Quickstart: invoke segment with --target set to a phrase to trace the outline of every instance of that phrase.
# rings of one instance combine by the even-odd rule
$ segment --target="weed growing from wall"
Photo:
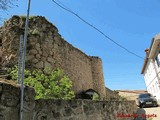
[[[94,93],[93,96],[92,100],[100,100],[100,96],[96,93]]]
[[[54,71],[48,70],[47,69],[48,74],[43,74],[45,73],[41,70],[35,70],[31,71],[29,70],[25,70],[25,79],[24,84],[28,86],[33,87],[36,93],[35,99],[66,99],[71,99],[75,97],[74,93],[72,89],[72,81],[66,76],[62,70],[58,69]],[[16,65],[15,67],[11,68],[8,70],[9,76],[12,80],[17,80],[18,76],[18,69]]]

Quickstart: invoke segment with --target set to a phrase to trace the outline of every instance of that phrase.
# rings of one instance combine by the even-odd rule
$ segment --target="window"
[[[156,59],[156,61],[159,67],[160,65],[160,51],[159,51],[155,59]]]

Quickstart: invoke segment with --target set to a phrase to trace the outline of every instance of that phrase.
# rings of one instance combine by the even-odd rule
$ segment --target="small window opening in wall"
[[[103,104],[103,108],[107,107],[105,106],[107,105]]]

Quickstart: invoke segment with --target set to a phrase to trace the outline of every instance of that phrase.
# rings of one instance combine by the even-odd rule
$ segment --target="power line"
[[[71,11],[72,10],[65,5],[59,0],[55,0],[60,4],[62,4],[60,5]]]
[[[139,58],[144,60],[144,58],[131,51],[122,45],[118,43],[114,40],[108,36],[102,31],[93,25],[88,22],[80,16],[71,10],[65,7],[64,4],[63,5],[60,1],[58,4],[55,0],[52,0],[55,4],[66,11],[70,13],[78,18],[86,24],[94,29],[102,35],[107,39],[114,43],[115,44],[119,47],[123,49],[127,52]]]

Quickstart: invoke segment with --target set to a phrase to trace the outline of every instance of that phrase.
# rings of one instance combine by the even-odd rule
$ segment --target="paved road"
[[[149,108],[138,108],[138,113],[136,113],[140,116],[134,120],[160,120],[160,107],[151,107]]]

